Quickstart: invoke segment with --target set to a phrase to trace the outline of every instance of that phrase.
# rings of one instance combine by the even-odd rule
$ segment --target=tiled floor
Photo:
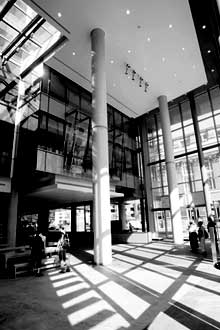
[[[192,254],[187,243],[183,246],[175,247],[171,242],[156,242],[148,244],[122,244],[113,246],[113,264],[107,267],[96,266],[92,264],[92,251],[76,251],[70,257],[72,272],[61,274],[58,269],[49,270],[40,278],[29,276],[20,277],[15,280],[4,279],[0,280],[0,330],[8,330],[53,330],[81,329],[86,330],[120,330],[124,329],[141,330],[145,329],[154,330],[166,329],[171,330],[220,329],[220,270],[214,269],[210,253],[207,258]]]

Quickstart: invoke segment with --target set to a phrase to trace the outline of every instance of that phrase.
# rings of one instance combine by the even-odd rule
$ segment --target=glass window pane
[[[18,0],[17,0],[15,4],[15,6],[19,8],[22,11],[28,16],[32,19],[37,15],[35,11],[30,7],[23,2],[24,1]]]
[[[149,154],[149,160],[150,162],[154,162],[159,160],[159,155],[158,148],[157,139],[153,139],[148,142]]]
[[[172,139],[173,145],[174,155],[181,154],[184,152],[185,152],[185,150],[183,138],[183,133],[182,129],[178,129],[180,130],[173,131],[172,134]]]
[[[189,101],[187,101],[182,103],[181,102],[181,107],[183,122],[183,126],[188,126],[186,125],[192,124],[192,117],[190,105]]]
[[[180,115],[179,108],[180,107],[176,106],[172,108],[171,108],[169,112],[170,116],[171,130],[172,131],[177,129],[181,127],[181,120]]]
[[[40,27],[35,33],[32,38],[33,40],[34,41],[41,45],[43,45],[51,36],[51,34],[46,30],[42,27]]]
[[[215,114],[219,114],[220,112],[220,92],[219,87],[216,88],[210,91],[211,98],[212,102],[213,110]]]
[[[198,120],[201,120],[210,116],[211,114],[211,108],[209,99],[208,94],[209,93],[205,93],[201,95],[200,95],[195,98],[196,107],[197,111]]]
[[[158,136],[162,136],[162,130],[161,123],[160,114],[158,113],[156,117],[157,121]]]
[[[18,35],[18,32],[10,27],[2,21],[0,23],[0,35],[10,42]]]
[[[156,137],[156,128],[155,119],[154,117],[150,117],[152,118],[148,118],[146,121],[147,133],[147,140],[149,140]]]
[[[4,20],[10,24],[10,25],[15,27],[18,31],[22,31],[27,24],[31,21],[30,17],[29,17],[26,15],[19,9],[15,6],[14,5],[6,15],[5,14]]]
[[[168,184],[167,179],[167,175],[166,164],[167,163],[163,162],[161,164],[162,178],[162,180],[164,188],[165,190],[165,186],[169,185]],[[165,191],[164,192],[166,195]]]
[[[197,147],[195,137],[193,125],[189,125],[189,126],[184,127],[185,137],[185,142],[187,151],[197,150]]]
[[[161,208],[162,206],[161,195],[162,197],[163,193],[162,188],[158,188],[156,189],[152,189],[153,205],[154,208]]]
[[[200,135],[201,137],[202,145],[203,147],[206,146],[212,145],[217,143],[217,139],[215,130],[214,125],[213,117],[206,119],[199,122]]]
[[[5,51],[5,49],[9,43],[9,41],[4,38],[0,36],[0,47],[1,53],[4,49]]]
[[[3,9],[7,2],[7,0],[0,0],[0,11]]]
[[[219,149],[217,148],[211,148],[213,149],[206,150],[204,153],[204,160],[208,178],[209,187],[211,190],[215,190],[215,189],[219,190],[220,188],[220,156]]]
[[[214,117],[216,127],[216,131],[218,139],[219,142],[220,140],[220,115],[218,115]]]
[[[178,183],[188,182],[189,180],[189,175],[188,170],[186,157],[183,157],[176,159],[176,163],[177,177]]]
[[[161,177],[160,165],[158,164],[150,166],[151,179],[152,187],[153,188],[161,187],[162,186]]]
[[[193,181],[200,180],[201,178],[201,174],[199,162],[198,155],[198,153],[191,155],[188,156],[188,160],[190,175],[190,179]]]
[[[160,159],[164,159],[165,158],[164,147],[163,142],[163,138],[161,135],[159,138],[159,149]]]

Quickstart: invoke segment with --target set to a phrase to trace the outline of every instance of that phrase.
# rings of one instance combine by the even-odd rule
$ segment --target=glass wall
[[[39,115],[38,140],[37,170],[52,173],[84,177],[91,177],[92,163],[92,137],[91,118],[92,112],[91,101],[91,94],[45,65],[45,73],[42,85],[42,89]],[[137,187],[138,170],[137,153],[135,142],[136,136],[136,131],[132,126],[132,121],[126,116],[121,113],[111,106],[107,105],[108,116],[109,148],[109,166],[110,176],[113,181],[117,181],[118,185],[131,188]]]
[[[196,217],[206,217],[204,196],[202,179],[196,138],[189,100],[186,95],[185,99],[178,102],[174,102],[169,106],[173,147],[175,159],[181,207],[181,213],[184,227],[186,232],[186,224],[191,216],[190,209],[194,203],[196,211]],[[202,148],[202,155],[207,173],[210,192],[213,205],[219,205],[220,203],[220,134],[220,93],[219,86],[212,88],[194,96],[195,103],[196,107],[197,119]],[[153,212],[157,231],[166,233],[170,231],[170,224],[165,219],[170,217],[166,213],[169,209],[169,202],[165,203],[168,196],[168,189],[166,171],[166,167],[164,158],[163,141],[162,133],[159,115],[159,110],[156,109],[144,117],[147,130],[146,140],[148,151],[148,156],[149,160],[147,166],[149,170],[151,183],[149,192],[152,195],[153,203],[152,213]],[[215,215],[219,216],[217,210]]]

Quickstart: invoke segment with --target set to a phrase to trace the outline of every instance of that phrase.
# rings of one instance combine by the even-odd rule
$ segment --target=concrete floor
[[[220,270],[214,269],[211,258],[210,248],[206,259],[199,254],[191,254],[188,244],[178,247],[169,242],[155,242],[148,244],[122,244],[113,246],[113,264],[107,267],[96,266],[92,264],[92,251],[75,251],[70,257],[72,272],[61,274],[58,269],[46,270],[43,277],[34,277],[30,275],[21,275],[16,279],[0,279],[0,330],[6,330],[100,330],[120,330],[124,329],[139,330],[147,329],[152,330],[166,329],[171,330],[203,330],[220,329]]]

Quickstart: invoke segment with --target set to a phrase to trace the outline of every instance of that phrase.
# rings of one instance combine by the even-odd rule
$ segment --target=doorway
[[[154,211],[155,229],[158,234],[159,237],[164,238],[173,238],[173,232],[172,223],[171,219],[170,210],[156,210],[158,211]]]

